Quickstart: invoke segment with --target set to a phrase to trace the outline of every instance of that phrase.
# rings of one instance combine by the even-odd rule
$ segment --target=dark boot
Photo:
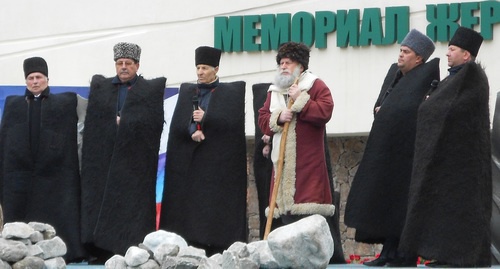
[[[379,257],[371,261],[365,262],[364,261],[363,265],[373,267],[383,267],[390,261],[392,261],[393,260],[386,257],[379,256]]]
[[[378,258],[371,261],[365,262],[364,261],[363,265],[374,267],[382,267],[386,265],[388,263],[394,260],[397,256],[397,249],[399,241],[400,240],[394,239],[386,239],[379,257]]]
[[[398,257],[395,259],[391,261],[386,264],[386,267],[417,267],[417,263],[418,257],[412,257],[405,256],[401,257]]]

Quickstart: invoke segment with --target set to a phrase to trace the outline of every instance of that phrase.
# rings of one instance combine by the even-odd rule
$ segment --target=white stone
[[[239,261],[239,267],[243,269],[258,269],[260,268],[258,263],[249,258],[241,258]]]
[[[222,264],[223,258],[223,257],[221,253],[216,253],[214,254],[208,258],[216,262],[220,265]]]
[[[147,262],[150,256],[150,255],[147,250],[134,246],[128,248],[124,257],[125,257],[125,261],[128,266],[133,267],[138,266]]]
[[[44,269],[45,265],[44,260],[41,258],[32,256],[28,256],[23,259],[17,262],[12,265],[12,269]]]
[[[274,257],[272,253],[267,240],[260,240],[262,241],[257,241],[249,243],[247,247],[248,247],[251,256],[253,260],[257,261],[257,262],[262,268],[275,269],[280,268],[280,267],[278,263]]]
[[[186,241],[180,236],[174,233],[165,231],[163,230],[159,230],[146,235],[143,241],[143,244],[148,247],[151,251],[155,252],[155,249],[159,246],[166,243],[171,244],[177,245],[182,248],[183,247],[187,247],[188,245]]]
[[[43,240],[44,240],[44,235],[39,231],[34,231],[36,232],[32,233],[29,239],[31,242],[35,244]]]
[[[19,222],[12,222],[10,223],[6,223],[4,226],[2,233],[2,237],[6,239],[28,239],[34,231],[32,227],[25,223]]]
[[[239,258],[249,257],[249,252],[247,248],[246,247],[247,244],[242,242],[236,242],[234,243],[226,250],[232,252],[238,255]]]
[[[142,264],[136,267],[133,268],[135,269],[160,269],[160,265],[154,260],[153,259],[149,259],[149,260]]]
[[[64,269],[66,268],[66,264],[63,258],[61,257],[58,257],[46,260],[45,261],[45,269]]]
[[[232,251],[224,251],[222,254],[222,268],[225,269],[240,269],[239,264],[239,259],[236,253],[230,252]]]
[[[55,229],[52,225],[44,223],[36,222],[30,222],[27,224],[35,230],[43,234],[43,237],[45,240],[52,239],[57,235]]]
[[[0,269],[12,269],[11,265],[7,262],[5,261],[0,260]]]
[[[200,262],[200,264],[197,269],[220,269],[222,268],[220,264],[214,259],[208,258],[203,258]]]
[[[32,246],[27,246],[28,251],[28,255],[42,258],[43,256],[43,250],[39,247],[41,246],[35,245],[30,245]]]
[[[48,240],[44,240],[37,243],[35,245],[40,247],[42,249],[43,253],[42,258],[45,260],[57,257],[60,257],[66,254],[67,250],[66,244],[63,241],[60,237],[57,236],[53,238]]]
[[[186,257],[193,258],[199,261],[204,257],[206,257],[206,251],[203,249],[197,248],[192,246],[188,246],[186,247],[181,247],[179,250],[179,254],[178,252],[177,257]]]
[[[164,262],[167,257],[172,257],[177,255],[179,251],[179,246],[177,245],[171,244],[165,243],[167,244],[162,244],[157,247],[153,254],[154,259],[160,264]]]
[[[114,255],[106,261],[104,265],[106,269],[126,269],[127,267],[127,265],[123,256],[119,255]]]
[[[20,242],[12,240],[7,240],[3,238],[0,238],[0,259],[4,261],[11,262],[16,262],[21,260],[28,255],[28,250],[27,246]]]
[[[320,215],[312,215],[291,224],[277,228],[268,235],[268,244],[275,259],[277,260],[280,267],[303,268],[326,268],[334,250],[333,239],[331,235],[330,230],[325,218]]]

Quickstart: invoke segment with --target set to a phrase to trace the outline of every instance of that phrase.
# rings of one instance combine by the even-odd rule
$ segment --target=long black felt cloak
[[[117,254],[124,255],[127,249],[142,242],[146,234],[155,231],[155,212],[156,208],[155,193],[160,138],[163,126],[163,97],[166,79],[162,77],[150,80],[139,77],[128,93],[121,112],[120,126],[116,125],[116,113],[118,89],[112,82],[113,78],[106,78],[100,75],[96,75],[92,78],[84,132],[82,152],[82,232],[83,242]]]
[[[67,254],[63,257],[68,261],[86,258],[80,239],[80,185],[79,166],[77,148],[77,99],[75,93],[62,93],[60,94],[50,94],[42,101],[38,156],[33,156],[30,148],[29,121],[28,117],[29,105],[34,100],[28,100],[23,96],[11,96],[7,97],[1,125],[0,138],[0,172],[1,200],[5,222],[12,222],[16,221],[25,222],[35,221],[50,224],[55,228],[57,234],[67,245]]]
[[[197,84],[181,84],[178,100],[172,119],[167,148],[165,178],[160,223],[160,228],[169,231],[174,232],[185,238],[188,242],[226,249],[233,243],[237,241],[245,242],[247,237],[246,206],[247,178],[245,124],[244,110],[245,104],[245,82],[240,81],[229,83],[222,83],[212,92],[203,122],[202,128],[206,139],[200,143],[194,142],[188,131],[188,127],[191,121],[193,108],[192,97],[196,95]]]
[[[428,91],[433,80],[439,80],[439,60],[437,58],[416,67],[402,77],[385,99],[379,111],[376,115],[368,138],[363,157],[353,180],[352,186],[347,201],[345,215],[345,224],[356,229],[356,241],[368,243],[383,243],[386,238],[399,238],[404,225],[412,167],[417,115],[417,110],[425,95]],[[394,81],[398,69],[395,63],[390,68],[382,86],[380,94],[375,106],[379,106],[387,90]]]
[[[254,157],[254,174],[258,197],[260,226],[260,238],[263,239],[267,220],[265,213],[265,209],[269,206],[270,188],[272,174],[273,164],[270,157],[264,157],[262,151],[265,145],[261,138],[262,138],[263,134],[258,125],[258,113],[254,113],[255,138]],[[256,112],[262,107],[267,97],[267,92],[271,83],[261,83],[252,85],[253,97],[253,107]],[[273,219],[273,229],[277,225],[282,225],[280,219]]]
[[[492,265],[496,265],[500,264],[500,92],[497,92],[495,110],[493,120],[491,136],[492,164],[492,214],[490,228],[491,226],[491,241]]]
[[[489,266],[491,261],[490,252],[490,222],[492,199],[490,130],[489,113],[489,89],[487,77],[481,67],[473,62],[466,64],[456,75],[447,78],[441,82],[435,92],[420,107],[418,113],[417,133],[415,145],[415,156],[406,224],[400,243],[400,249],[406,252],[416,254],[428,259],[432,259],[458,266]]]

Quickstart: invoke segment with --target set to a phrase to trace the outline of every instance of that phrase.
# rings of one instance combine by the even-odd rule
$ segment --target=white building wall
[[[274,0],[258,1],[200,0],[186,1],[152,0],[142,1],[120,0],[97,0],[75,1],[61,0],[40,1],[18,0],[3,2],[0,11],[0,85],[25,85],[22,67],[23,59],[34,56],[44,57],[49,65],[50,86],[88,86],[91,76],[98,73],[108,76],[115,76],[112,47],[115,43],[123,41],[137,43],[142,47],[140,73],[147,78],[166,76],[168,87],[177,87],[183,82],[195,82],[194,51],[199,45],[214,45],[214,16],[235,16],[306,12],[333,11],[348,9],[380,8],[384,16],[385,7],[396,6],[408,6],[410,10],[410,28],[415,28],[423,32],[429,23],[426,19],[426,4],[477,2],[465,1],[421,0],[417,1],[397,0],[337,0],[333,1],[317,0]],[[331,89],[335,103],[334,115],[328,125],[328,134],[335,135],[365,134],[369,132],[373,118],[372,109],[389,66],[397,60],[400,45],[337,48],[336,43],[336,32],[328,35],[328,47],[324,49],[311,48],[310,70],[321,77]],[[248,136],[254,135],[252,100],[252,85],[256,83],[271,82],[276,70],[275,52],[257,52],[223,53],[219,74],[222,81],[244,80],[247,84],[246,103],[246,132]],[[500,47],[500,24],[494,27],[494,40],[484,41],[477,59],[486,67],[491,89],[491,112],[494,108],[496,93],[500,88],[500,57],[497,52]],[[441,58],[441,78],[447,75],[446,49],[448,44],[438,42],[433,57]]]

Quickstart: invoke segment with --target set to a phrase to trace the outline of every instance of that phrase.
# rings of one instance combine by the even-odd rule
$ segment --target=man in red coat
[[[334,214],[335,208],[332,202],[329,179],[325,157],[325,146],[324,139],[326,124],[331,118],[334,105],[331,91],[322,80],[308,71],[309,55],[310,49],[302,43],[288,42],[281,46],[276,57],[278,68],[278,73],[273,84],[269,88],[266,100],[263,106],[259,111],[259,126],[263,133],[273,137],[271,157],[274,165],[272,179],[277,173],[278,159],[283,158],[284,162],[281,180],[277,197],[274,217],[281,217],[283,223],[288,224],[307,216],[318,214],[328,217]],[[279,156],[281,137],[285,122],[289,123],[284,156]],[[287,103],[293,99],[293,105],[288,108]],[[274,185],[274,179],[271,188],[272,194]]]

